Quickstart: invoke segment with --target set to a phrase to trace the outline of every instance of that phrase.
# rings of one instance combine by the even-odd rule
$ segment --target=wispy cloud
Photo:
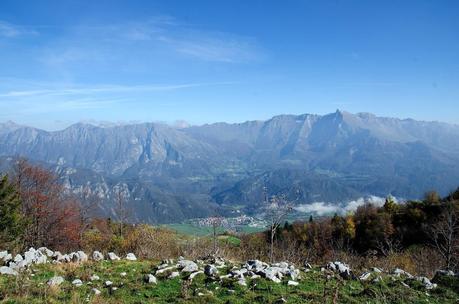
[[[16,25],[3,21],[0,20],[0,37],[12,38],[25,35],[35,35],[39,33],[36,30],[30,29],[22,26]]]
[[[55,96],[78,95],[93,95],[99,93],[109,93],[132,92],[139,92],[170,91],[189,88],[206,86],[225,85],[231,84],[234,82],[216,82],[214,83],[192,83],[180,84],[158,85],[153,84],[147,85],[134,85],[130,86],[122,85],[108,85],[96,86],[74,87],[32,90],[16,90],[8,91],[4,93],[0,93],[0,98],[30,97],[41,96]]]
[[[56,113],[69,114],[77,111],[92,110],[101,110],[105,109],[110,110],[114,108],[123,109],[129,109],[131,105],[142,103],[152,105],[156,107],[163,107],[179,106],[170,101],[164,101],[164,96],[176,91],[207,86],[229,85],[233,82],[216,82],[214,83],[200,83],[166,84],[130,85],[106,85],[92,86],[88,85],[68,86],[50,86],[46,87],[44,83],[38,83],[29,90],[3,90],[0,87],[0,106],[2,110],[0,117],[17,117],[23,115],[29,116]]]
[[[177,52],[182,54],[207,61],[228,62],[227,63],[256,61],[263,57],[262,53],[260,52],[254,39],[232,35],[225,33],[206,33],[191,31],[184,37],[168,37],[164,36],[158,37],[158,40],[168,44]]]
[[[197,59],[205,61],[227,63],[241,63],[257,61],[265,57],[255,38],[238,35],[231,33],[216,31],[209,29],[200,29],[192,25],[182,23],[171,17],[161,16],[141,22],[129,22],[122,24],[89,25],[73,27],[57,44],[48,48],[42,57],[43,62],[53,65],[60,65],[73,62],[90,60],[97,61],[117,60],[116,56],[125,57],[129,53],[134,54],[143,50],[151,50],[150,55],[159,52],[163,55],[167,54]],[[149,56],[144,51],[141,56]]]

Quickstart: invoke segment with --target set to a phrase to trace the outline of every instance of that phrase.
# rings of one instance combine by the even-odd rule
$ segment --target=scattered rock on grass
[[[145,279],[146,283],[153,284],[157,284],[157,278],[153,275],[151,274],[149,274],[145,276]]]
[[[204,272],[202,271],[198,271],[191,273],[189,277],[190,280],[193,280],[196,276],[200,274],[204,274]]]
[[[371,272],[364,272],[361,276],[360,274],[359,280],[362,281],[367,281],[371,276]]]
[[[119,258],[115,253],[111,252],[110,253],[109,251],[108,256],[111,261],[120,260],[120,256]]]
[[[102,253],[98,251],[94,251],[92,255],[93,260],[96,261],[100,261],[104,260],[104,255]]]
[[[132,253],[128,253],[126,256],[126,260],[132,261],[136,261],[137,260],[136,256]]]
[[[394,269],[392,273],[396,276],[399,277],[404,276],[408,278],[414,278],[412,277],[414,276],[409,273],[399,268],[395,268],[397,269]]]
[[[64,278],[60,276],[56,276],[52,278],[46,283],[50,286],[58,286],[64,282]]]
[[[7,266],[1,266],[0,269],[0,274],[5,275],[12,275],[16,276],[18,274],[17,271]]]
[[[92,291],[95,295],[100,295],[101,293],[101,291],[95,288],[93,288]]]
[[[218,269],[213,265],[206,265],[204,268],[204,273],[209,277],[216,277],[218,274]]]
[[[347,279],[352,279],[353,276],[350,267],[346,264],[343,263],[339,261],[334,261],[336,262],[330,262],[328,263],[326,268],[334,272],[339,274],[342,278]]]
[[[180,273],[176,271],[174,272],[172,272],[168,277],[168,279],[172,279],[177,277],[180,276]]]
[[[91,274],[90,280],[92,281],[96,281],[100,279],[100,277],[98,275],[94,274],[92,276]]]
[[[182,272],[194,272],[198,270],[198,266],[195,262],[187,260],[180,260],[178,263],[178,268],[181,269]]]
[[[247,285],[246,281],[244,277],[240,277],[238,281],[238,284],[241,286],[247,286]]]

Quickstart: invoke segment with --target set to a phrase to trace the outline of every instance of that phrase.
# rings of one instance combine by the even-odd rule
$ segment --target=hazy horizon
[[[64,122],[60,121],[55,121],[55,128],[44,128],[38,125],[23,123],[11,120],[0,121],[0,124],[4,124],[13,123],[18,125],[36,128],[51,132],[63,130],[75,124],[87,124],[99,127],[108,127],[139,124],[149,123],[162,124],[173,127],[182,128],[194,126],[199,126],[216,124],[220,123],[237,124],[253,121],[266,121],[274,117],[286,115],[288,116],[315,115],[323,116],[335,113],[337,111],[348,113],[352,114],[352,115],[367,114],[373,115],[378,118],[391,118],[403,121],[406,120],[412,120],[430,123],[438,123],[454,125],[459,127],[459,123],[436,120],[418,120],[411,117],[405,117],[383,116],[368,112],[357,112],[353,113],[342,109],[338,109],[333,112],[325,113],[281,113],[269,117],[258,119],[250,119],[242,121],[212,121],[200,123],[195,123],[180,119],[169,121],[154,120],[148,121],[133,120],[129,121],[119,121],[97,120],[85,120]]]

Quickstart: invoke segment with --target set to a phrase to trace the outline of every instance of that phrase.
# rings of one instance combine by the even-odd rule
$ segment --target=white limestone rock
[[[128,253],[126,256],[126,260],[132,261],[136,261],[137,260],[136,256],[132,253]]]
[[[180,273],[176,271],[174,272],[173,272],[169,275],[168,279],[173,279],[180,276]]]
[[[157,284],[157,279],[154,275],[150,274],[149,274],[145,276],[145,282],[151,284]]]
[[[193,280],[196,276],[200,274],[204,274],[204,272],[202,271],[198,271],[191,273],[189,277],[190,280]]]
[[[17,254],[14,258],[13,260],[16,264],[24,260],[25,259],[21,256],[23,255]]]
[[[243,287],[247,286],[247,285],[246,281],[244,277],[240,277],[242,278],[239,278],[237,283],[241,286],[245,286]]]
[[[109,259],[112,261],[120,260],[120,256],[119,258],[115,253],[111,252],[109,252],[108,255]]]
[[[100,277],[98,275],[94,274],[92,275],[91,275],[90,279],[91,281],[95,281],[100,280]]]
[[[54,252],[46,247],[41,247],[37,250],[44,255],[45,255],[49,258],[51,258],[54,254]]]
[[[0,274],[3,275],[11,275],[15,276],[18,275],[18,272],[12,268],[7,266],[1,266],[0,269]]]
[[[92,255],[92,259],[95,261],[103,261],[104,259],[104,255],[102,253],[98,251],[94,251]]]
[[[426,289],[429,290],[433,289],[437,287],[437,284],[432,283],[427,277],[419,276],[421,277],[416,277],[415,279],[423,284]]]
[[[100,295],[101,293],[101,291],[95,288],[93,288],[92,291],[95,295]]]
[[[178,263],[178,268],[181,269],[182,272],[194,272],[198,270],[198,266],[195,262],[187,260],[180,260]]]
[[[206,265],[204,268],[204,273],[209,277],[214,277],[218,276],[218,270],[215,265]]]
[[[398,268],[394,269],[392,273],[397,277],[399,277],[403,276],[409,278],[413,278],[413,274],[412,276],[411,274],[407,272],[402,269]]]
[[[50,286],[58,286],[60,285],[65,281],[63,277],[59,276],[56,276],[52,278],[46,283]]]
[[[331,270],[334,272],[338,273],[342,278],[346,279],[350,279],[353,277],[352,272],[349,266],[339,261],[334,261],[336,262],[329,262],[327,265],[327,269]]]
[[[370,278],[372,273],[370,272],[364,272],[361,276],[360,274],[359,280],[362,281],[366,281]]]
[[[170,266],[170,267],[160,269],[155,272],[155,275],[159,275],[166,272],[173,270],[174,270],[178,267],[174,266]]]
[[[12,254],[9,253],[5,251],[3,252],[2,253],[3,257],[2,259],[5,264],[13,259]]]

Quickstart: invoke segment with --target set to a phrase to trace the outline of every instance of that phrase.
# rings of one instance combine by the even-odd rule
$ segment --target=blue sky
[[[352,112],[370,112],[380,115],[459,123],[459,1],[343,1],[260,1],[253,0],[187,1],[126,1],[73,1],[59,0],[51,1],[1,0],[0,8],[0,121],[10,120],[47,129],[58,129],[79,121],[109,121],[116,122],[185,120],[195,124],[219,121],[237,122],[255,119],[265,119],[281,113],[330,113],[338,108]]]

